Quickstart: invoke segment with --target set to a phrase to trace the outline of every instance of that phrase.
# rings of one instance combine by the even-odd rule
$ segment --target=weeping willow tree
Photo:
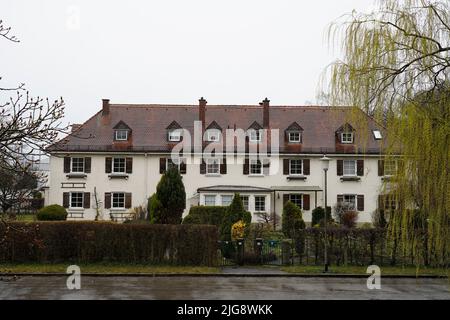
[[[332,43],[341,45],[343,58],[330,66],[325,73],[332,104],[355,105],[361,115],[361,110],[384,126],[386,130],[383,138],[382,157],[399,168],[391,180],[384,183],[384,191],[399,201],[399,208],[390,216],[389,233],[403,253],[410,254],[417,265],[430,263],[448,266],[449,253],[450,177],[450,12],[449,1],[415,0],[382,0],[376,2],[377,9],[370,13],[353,13],[343,17],[344,21],[339,21],[331,25],[328,36]]]

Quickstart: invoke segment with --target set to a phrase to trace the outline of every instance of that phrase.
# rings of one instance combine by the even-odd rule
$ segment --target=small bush
[[[319,225],[319,226],[323,225],[323,221],[325,217],[325,212],[324,208],[320,207],[316,207],[312,212],[312,217],[311,226],[314,226],[312,227]],[[331,211],[331,207],[328,206],[327,209],[327,222],[331,222],[332,220]]]
[[[149,197],[148,202],[147,209],[148,213],[147,217],[151,224],[156,223],[161,220],[161,216],[163,215],[163,207],[161,203],[158,198],[157,194],[156,193]]]
[[[220,229],[221,240],[231,240],[231,229],[233,224],[241,220],[245,223],[245,232],[244,236],[246,237],[248,235],[251,223],[252,216],[251,213],[245,210],[241,199],[239,194],[235,194],[232,203],[228,206],[222,223]]]
[[[227,207],[212,206],[194,206],[190,208],[189,213],[183,220],[183,224],[197,224],[214,225],[220,227],[226,214]]]
[[[54,205],[50,205],[43,208],[38,211],[37,216],[37,220],[42,221],[63,221],[67,219],[67,212],[65,208],[59,205],[55,204]]]
[[[358,218],[358,212],[354,211],[347,211],[341,215],[341,224],[346,227],[349,228],[353,228],[356,226],[356,222]]]
[[[288,201],[284,206],[283,210],[282,219],[282,230],[286,237],[290,238],[294,238],[297,231],[305,228],[305,223],[302,218],[302,212],[300,208],[290,201]]]

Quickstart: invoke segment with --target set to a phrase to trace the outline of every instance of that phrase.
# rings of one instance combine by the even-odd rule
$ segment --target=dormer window
[[[301,133],[297,131],[298,132],[289,132],[288,134],[290,144],[291,143],[300,143],[301,139]]]
[[[209,129],[207,132],[207,141],[210,142],[216,142],[220,141],[220,137],[221,133],[219,130],[215,129]]]
[[[128,130],[115,130],[115,140],[118,141],[127,141],[128,139]]]
[[[173,142],[177,142],[181,141],[181,130],[177,129],[175,130],[173,130],[169,131],[168,138],[169,141]]]
[[[341,133],[341,143],[346,144],[352,144],[354,140],[354,136],[353,132],[345,132]]]
[[[249,138],[250,142],[260,142],[261,140],[261,131],[259,130],[250,130],[249,133]]]
[[[382,140],[382,135],[380,130],[373,130],[373,133],[375,140]]]
[[[128,141],[131,134],[131,129],[125,122],[121,121],[120,121],[113,127],[114,133],[114,141]]]

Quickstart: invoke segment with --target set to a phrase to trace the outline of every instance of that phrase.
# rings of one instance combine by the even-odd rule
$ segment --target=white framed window
[[[126,171],[126,162],[125,158],[113,158],[113,173],[125,173]]]
[[[265,212],[266,210],[266,196],[255,196],[255,212]]]
[[[302,201],[303,195],[301,194],[290,194],[289,196],[289,200],[296,205],[301,209],[302,207]]]
[[[260,142],[261,140],[261,130],[256,130],[253,129],[249,130],[249,141],[252,142]]]
[[[220,141],[220,137],[221,133],[218,129],[210,129],[208,130],[207,131],[207,141],[210,142],[216,142]]]
[[[299,159],[290,159],[289,162],[289,174],[292,175],[302,175],[303,173],[303,160]]]
[[[125,193],[112,193],[112,208],[119,209],[124,209],[125,207]]]
[[[186,159],[184,158],[178,158],[173,160],[172,158],[167,158],[166,161],[166,168],[168,169],[174,167],[179,171],[180,171],[181,162],[182,163],[186,163]]]
[[[70,208],[78,209],[83,208],[84,202],[83,204],[84,198],[84,194],[81,192],[71,192],[70,195]]]
[[[301,133],[296,131],[294,132],[289,132],[288,134],[289,138],[289,142],[294,143],[299,143],[301,140]]]
[[[115,130],[115,140],[118,141],[124,141],[128,140],[128,130]]]
[[[346,144],[352,144],[354,139],[354,134],[351,132],[345,132],[341,133],[341,143]]]
[[[221,174],[220,173],[220,159],[206,159],[206,174],[217,175]]]
[[[241,199],[245,210],[248,211],[249,209],[249,196],[244,195],[244,196],[241,195],[240,197]]]
[[[356,176],[357,174],[357,164],[356,160],[343,160],[343,175],[346,176]]]
[[[263,175],[263,166],[261,161],[260,160],[250,159],[249,161],[250,171],[250,175]]]
[[[205,206],[216,206],[216,195],[205,195],[204,198]]]
[[[71,172],[74,173],[83,173],[84,171],[84,158],[74,157],[75,158],[71,158]]]
[[[228,206],[232,203],[233,197],[232,195],[221,195],[221,202],[222,206]]]
[[[386,160],[384,163],[384,175],[387,176],[392,176],[397,174],[398,167],[397,166],[397,161],[395,160]]]
[[[352,210],[356,210],[356,195],[346,194],[347,195],[343,195],[344,204],[348,206],[348,209]]]
[[[173,130],[169,131],[169,141],[174,142],[182,141],[181,140],[181,130],[177,129],[175,130]]]
[[[382,140],[382,135],[380,130],[373,130],[373,133],[375,140]]]

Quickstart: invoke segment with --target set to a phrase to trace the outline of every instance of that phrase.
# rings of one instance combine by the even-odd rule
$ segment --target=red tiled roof
[[[114,126],[121,121],[125,122],[132,130],[132,138],[128,144],[121,143],[119,150],[158,152],[165,152],[170,151],[170,146],[167,141],[167,128],[173,121],[193,133],[194,121],[199,121],[199,107],[195,105],[164,105],[160,104],[144,105],[111,104],[109,114],[105,117],[100,110],[79,128],[60,141],[49,147],[49,151],[112,151],[116,150],[113,144]],[[281,106],[270,106],[270,129],[280,129],[280,152],[325,153],[354,153],[356,148],[341,148],[336,142],[336,130],[346,123],[350,123],[354,129],[359,127],[351,115],[351,108],[345,107]],[[263,125],[263,107],[248,105],[206,105],[206,128],[214,121],[224,130],[228,129],[239,128],[246,130],[255,122]],[[379,153],[381,144],[373,138],[372,130],[384,130],[369,117],[363,117],[369,121],[361,133],[357,130],[355,135],[356,141],[367,140],[358,152],[369,153]],[[284,132],[294,121],[303,128],[302,143],[300,147],[288,146],[285,142]]]

